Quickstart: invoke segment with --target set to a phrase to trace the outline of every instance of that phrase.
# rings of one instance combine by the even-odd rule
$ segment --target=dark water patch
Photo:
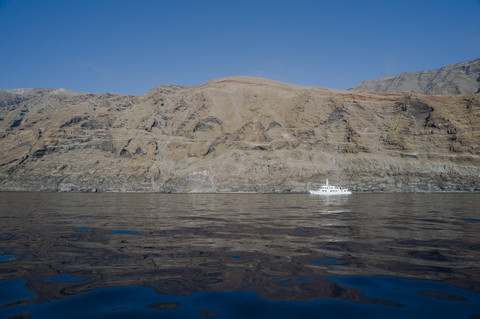
[[[92,227],[80,227],[76,229],[80,230],[90,230],[94,228]]]
[[[19,270],[16,268],[0,268],[0,274],[11,274],[16,272]]]
[[[448,221],[443,220],[431,219],[417,219],[420,221],[428,223],[447,223]]]
[[[217,283],[222,282],[222,280],[218,278],[214,278],[206,277],[208,278],[193,279],[192,281],[197,283],[206,284],[213,284]]]
[[[147,253],[149,254],[144,254],[143,257],[143,259],[152,258],[162,257],[161,256],[163,255],[156,253]]]
[[[221,263],[216,261],[215,262],[211,262],[201,263],[199,265],[200,267],[211,268],[222,268],[225,266]]]
[[[347,286],[353,286],[364,291],[367,296],[384,299],[393,300],[392,305],[369,303],[359,303],[335,299],[317,299],[310,301],[283,301],[262,299],[255,293],[250,291],[230,292],[197,292],[187,296],[165,295],[156,294],[153,290],[143,287],[122,287],[101,289],[66,299],[39,304],[30,304],[0,309],[0,317],[6,318],[29,312],[32,318],[152,318],[189,318],[212,317],[236,319],[241,318],[368,318],[381,318],[466,318],[480,314],[480,295],[448,285],[424,281],[420,282],[388,277],[343,277],[328,279]],[[448,295],[455,295],[454,300],[447,300],[418,293],[419,289],[443,293],[442,298]],[[32,295],[8,294],[4,296],[11,301],[17,298],[28,298]],[[7,291],[1,288],[0,293]],[[24,286],[21,292],[25,292]]]
[[[411,239],[407,240],[404,240],[396,241],[397,244],[405,246],[418,247],[439,247],[443,248],[450,247],[458,247],[463,245],[464,243],[463,241],[455,240],[444,240],[440,239],[432,240],[422,240]]]
[[[451,293],[439,291],[423,290],[416,291],[416,292],[422,295],[428,296],[442,300],[449,301],[469,301],[469,299],[465,297],[459,296]]]
[[[140,235],[142,234],[134,231],[122,230],[117,230],[109,232],[112,234],[131,234]]]
[[[431,251],[411,251],[410,250],[409,255],[413,257],[431,261],[438,261],[442,262],[447,260],[447,259],[444,255],[437,251],[433,250]]]
[[[159,310],[170,310],[178,308],[180,305],[180,303],[176,302],[158,302],[156,303],[151,304],[144,306],[147,308],[149,308]]]
[[[449,274],[453,273],[452,269],[447,267],[432,266],[424,265],[417,265],[407,264],[404,266],[406,270],[411,271],[419,271],[435,273],[435,272],[445,274]]]
[[[368,297],[384,299],[400,304],[404,306],[398,314],[404,314],[401,318],[408,318],[409,313],[414,318],[457,318],[466,317],[472,314],[480,313],[480,294],[443,283],[428,281],[420,281],[389,277],[339,277],[337,278],[326,278],[346,286],[364,291]]]
[[[78,277],[70,275],[61,275],[57,276],[51,277],[44,279],[44,281],[51,282],[80,282],[85,280],[87,278]]]
[[[11,280],[0,281],[0,315],[1,313],[1,309],[5,307],[9,304],[23,300],[35,297],[35,294],[27,290],[25,285],[28,281],[21,279],[15,279]]]
[[[211,318],[217,315],[215,312],[205,310],[201,310],[200,312],[199,310],[199,315],[200,315],[204,318]]]
[[[232,255],[234,256],[230,256],[230,258],[236,259],[240,259],[242,257],[238,255]]]
[[[2,255],[4,256],[0,256],[0,261],[11,261],[16,260],[16,257],[13,255]]]
[[[462,220],[467,221],[469,221],[480,222],[480,219],[470,218],[462,218]]]
[[[409,239],[408,240],[404,240],[398,241],[398,243],[403,245],[420,246],[431,246],[431,243],[428,242],[423,240]]]
[[[347,252],[351,251],[351,243],[345,242],[328,242],[323,245],[324,250],[325,249],[335,251],[342,251]]]
[[[4,234],[0,234],[0,238],[5,237],[7,236]]]
[[[480,251],[480,244],[465,244],[460,246],[460,247],[464,248],[469,250]]]
[[[307,282],[311,279],[308,278],[300,277],[295,279],[297,280],[295,281],[303,282]]]
[[[340,263],[340,261],[335,259],[327,259],[325,260],[310,260],[310,262],[315,263],[331,263],[336,264]]]

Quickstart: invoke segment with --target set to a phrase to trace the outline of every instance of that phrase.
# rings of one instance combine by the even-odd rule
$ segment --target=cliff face
[[[152,89],[150,93],[140,96],[86,94],[60,90],[29,89],[0,91],[0,189],[30,191],[134,191],[157,192],[302,192],[318,187],[327,178],[334,184],[348,187],[355,191],[465,191],[480,190],[480,95],[435,96],[338,91],[314,87],[304,87],[250,77],[232,77],[213,81],[201,86],[183,87],[168,85]]]
[[[447,95],[470,94],[480,93],[480,57],[474,60],[444,67],[439,69],[416,72],[406,72],[399,75],[372,80],[365,81],[349,90],[358,90],[385,93],[393,93],[408,92],[432,95]]]

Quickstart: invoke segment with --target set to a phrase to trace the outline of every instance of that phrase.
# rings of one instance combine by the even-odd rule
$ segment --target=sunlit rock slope
[[[398,75],[372,80],[367,80],[349,90],[360,90],[384,93],[396,93],[407,92],[434,95],[446,95],[471,94],[480,93],[480,58],[444,67],[439,69],[415,72],[405,72]]]
[[[415,191],[472,191],[480,189],[480,95],[432,96],[412,94],[386,94],[304,87],[251,77],[230,77],[212,81],[200,86],[184,87],[169,85],[158,87],[141,96],[81,93],[64,90],[27,89],[15,90],[0,90],[0,191],[129,191],[152,192],[303,192],[318,187],[327,177],[333,183],[359,192],[368,191],[410,192]]]

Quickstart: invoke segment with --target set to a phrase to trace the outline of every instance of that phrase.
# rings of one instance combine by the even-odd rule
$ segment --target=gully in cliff
[[[348,189],[330,185],[329,186],[328,179],[326,179],[326,183],[316,190],[309,190],[310,194],[315,195],[344,195],[353,194]]]

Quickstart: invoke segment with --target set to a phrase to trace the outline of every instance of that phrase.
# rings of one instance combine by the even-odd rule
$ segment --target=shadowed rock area
[[[448,66],[439,69],[416,72],[405,72],[398,75],[372,80],[365,81],[353,87],[349,90],[358,90],[375,92],[390,93],[410,92],[431,95],[447,95],[470,94],[480,93],[480,58]]]
[[[305,87],[251,77],[230,77],[212,81],[200,86],[184,87],[169,85],[158,87],[141,96],[79,93],[60,89],[36,89],[0,90],[0,191],[93,191],[176,192],[303,192],[317,187],[328,177],[333,184],[351,188],[355,192],[369,191],[408,192],[424,191],[478,191],[480,187],[480,95],[430,96],[410,93],[390,94],[333,90],[316,87]]]

